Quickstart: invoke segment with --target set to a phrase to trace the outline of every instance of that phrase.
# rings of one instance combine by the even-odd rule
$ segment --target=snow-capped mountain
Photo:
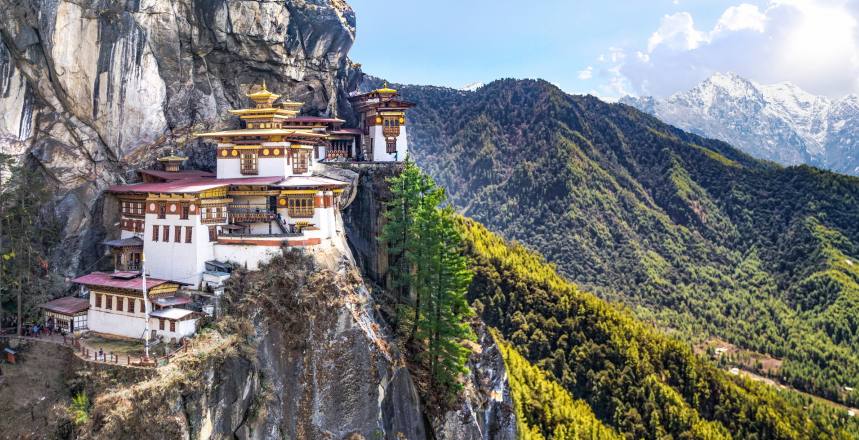
[[[761,85],[733,74],[718,73],[687,92],[679,92],[664,99],[649,97],[623,97],[620,102],[636,107],[682,129],[725,141],[757,157],[772,160],[786,165],[807,164],[847,174],[859,175],[859,96],[852,95],[836,100],[811,94],[788,82],[771,85]]]

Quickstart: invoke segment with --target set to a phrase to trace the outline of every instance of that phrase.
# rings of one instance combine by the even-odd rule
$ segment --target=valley
[[[854,406],[859,399],[855,392],[843,393],[844,387],[854,388],[859,372],[859,334],[855,317],[859,315],[859,271],[853,263],[859,253],[859,179],[803,166],[786,168],[756,159],[724,143],[686,133],[624,105],[608,104],[588,96],[570,96],[542,80],[499,80],[472,92],[434,87],[403,86],[404,95],[418,103],[411,132],[415,160],[448,190],[452,204],[491,230],[541,253],[567,278],[604,298],[625,304],[641,319],[695,339],[717,336],[738,346],[785,360],[780,371],[788,384],[807,392]]]

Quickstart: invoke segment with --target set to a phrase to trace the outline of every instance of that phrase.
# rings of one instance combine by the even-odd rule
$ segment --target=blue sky
[[[732,71],[764,83],[792,81],[811,92],[836,96],[857,91],[859,72],[859,53],[856,49],[856,0],[767,0],[742,2],[721,0],[631,0],[573,1],[449,0],[419,1],[349,0],[357,16],[357,37],[349,57],[363,65],[366,72],[398,82],[458,87],[471,82],[487,82],[500,77],[543,78],[572,93],[591,93],[612,99],[627,93],[665,95],[693,85],[716,71]],[[815,43],[795,54],[797,41],[805,41],[814,34]],[[829,31],[821,38],[821,29],[832,28],[831,20],[841,32]],[[808,56],[815,56],[816,70],[807,67]],[[824,60],[817,45],[830,47]],[[841,15],[847,20],[830,19]]]

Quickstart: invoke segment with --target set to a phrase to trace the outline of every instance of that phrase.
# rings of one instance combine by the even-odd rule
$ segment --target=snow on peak
[[[473,82],[466,84],[461,87],[461,90],[468,91],[475,91],[485,85],[483,82]]]
[[[621,100],[678,127],[728,142],[753,155],[791,165],[805,163],[852,174],[859,174],[859,109],[859,96],[849,95],[836,101],[807,92],[791,82],[764,85],[753,82],[733,73],[715,73],[690,90],[678,92],[665,99],[642,97]]]

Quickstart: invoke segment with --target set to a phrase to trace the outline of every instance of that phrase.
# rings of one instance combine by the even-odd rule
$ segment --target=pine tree
[[[428,276],[426,300],[418,324],[418,338],[427,342],[426,356],[434,385],[457,392],[460,387],[458,377],[468,371],[465,366],[470,351],[461,342],[474,337],[466,319],[474,315],[465,297],[473,275],[467,266],[467,260],[462,255],[462,239],[455,227],[452,210],[448,208],[434,210],[427,214],[426,245],[429,253],[423,262],[427,267],[424,271]]]
[[[9,176],[2,184],[0,191],[0,266],[3,281],[0,285],[0,308],[4,299],[14,294],[16,309],[18,334],[22,333],[24,320],[34,316],[38,304],[49,298],[51,294],[59,289],[59,282],[48,270],[48,252],[56,240],[59,228],[56,219],[51,212],[45,212],[43,208],[51,194],[45,184],[44,176],[36,170],[29,168],[25,163],[13,164],[11,160],[6,160],[2,166],[9,166],[3,173]]]
[[[465,366],[469,352],[463,341],[474,337],[466,319],[474,314],[464,298],[472,276],[463,255],[463,242],[455,225],[453,210],[439,208],[445,201],[445,192],[411,162],[407,160],[403,173],[389,181],[393,197],[388,204],[382,237],[387,243],[392,262],[390,266],[392,287],[395,292],[398,310],[409,312],[407,329],[400,328],[400,333],[407,334],[406,347],[416,342],[422,351],[418,357],[429,370],[433,386],[445,392],[458,390],[458,377],[467,371]],[[407,298],[408,306],[400,307]]]

